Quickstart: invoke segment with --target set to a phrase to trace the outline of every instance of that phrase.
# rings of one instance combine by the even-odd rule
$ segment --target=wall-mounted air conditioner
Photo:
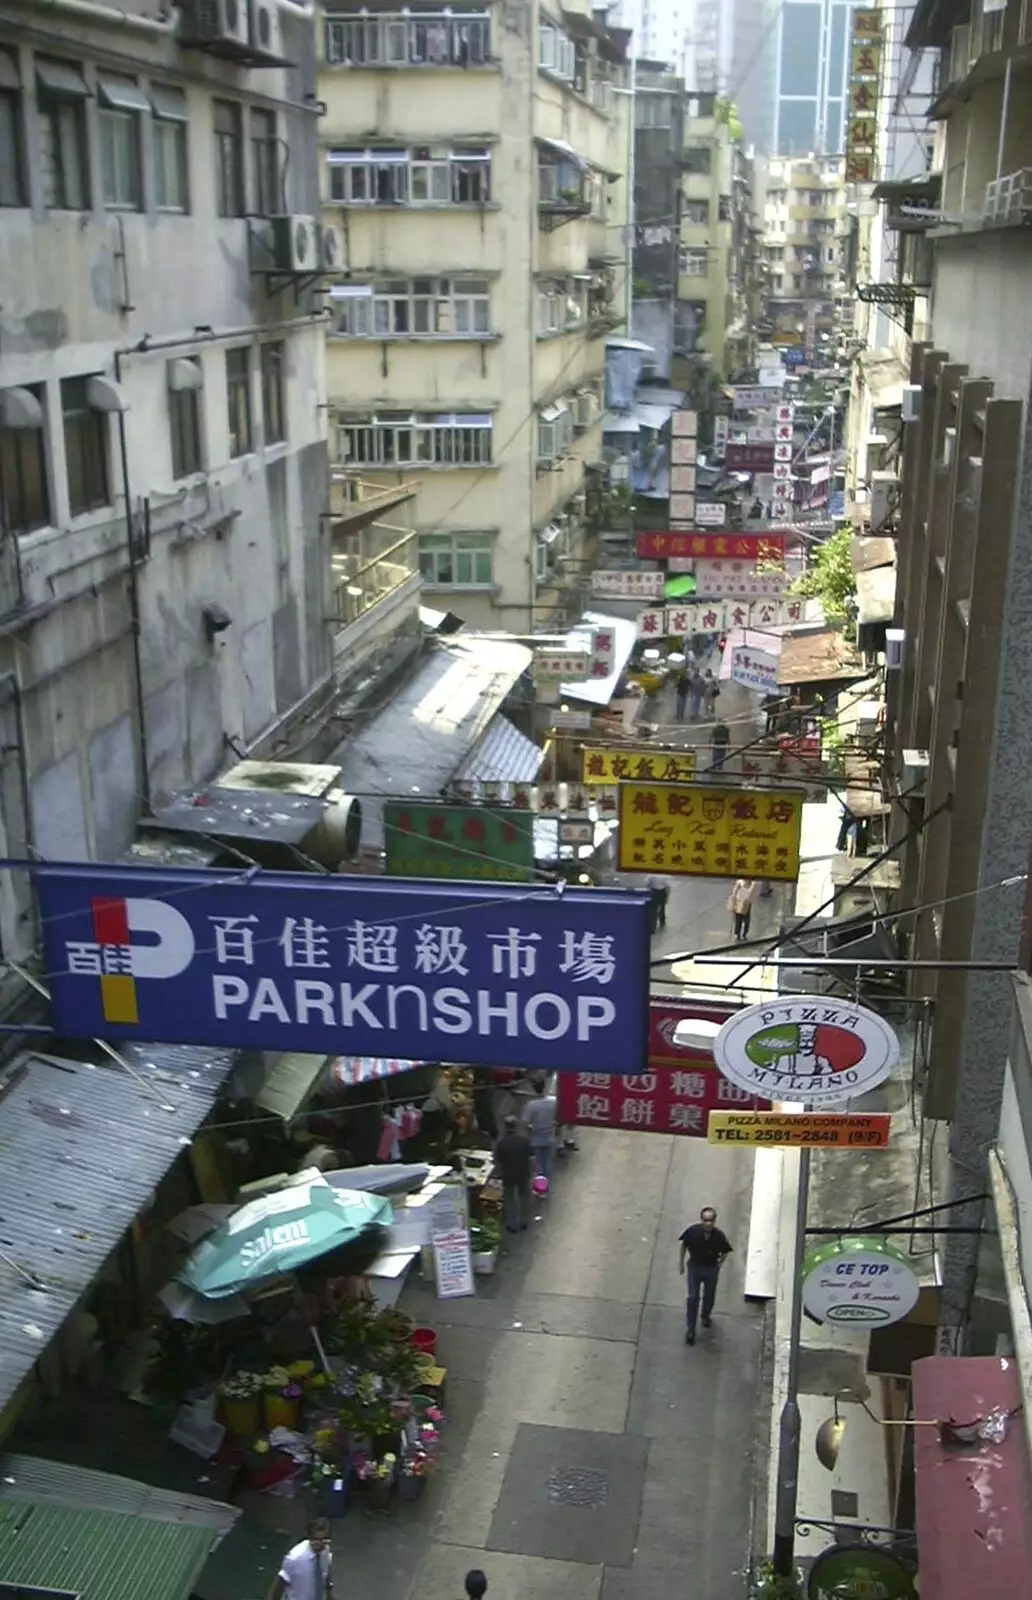
[[[183,0],[180,10],[180,40],[183,44],[206,48],[232,46],[244,49],[250,45],[250,24],[248,0]]]
[[[892,472],[876,472],[871,473],[870,484],[870,532],[874,534],[891,531],[890,525],[898,508],[900,486],[898,477]]]
[[[344,257],[342,232],[339,227],[329,224],[320,224],[318,232],[318,243],[319,265],[323,272],[338,272],[342,270]]]
[[[270,58],[270,63],[282,60],[282,24],[277,0],[250,0],[249,7],[250,29],[250,43],[254,51]]]
[[[273,265],[276,270],[291,273],[317,272],[320,268],[318,231],[315,217],[303,215],[286,215],[272,218],[272,241]]]

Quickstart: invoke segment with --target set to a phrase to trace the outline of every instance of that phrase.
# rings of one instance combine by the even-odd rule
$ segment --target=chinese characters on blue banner
[[[401,880],[335,879],[306,876],[70,867],[39,868],[36,876],[55,1029],[71,1037],[104,1037],[571,1070],[604,1064],[610,1072],[637,1073],[644,1061],[648,992],[647,895],[638,892],[533,890],[523,886],[426,884]]]

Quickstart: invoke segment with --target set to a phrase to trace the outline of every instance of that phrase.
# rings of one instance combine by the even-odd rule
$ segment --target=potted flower
[[[472,1261],[474,1273],[482,1275],[490,1275],[495,1271],[501,1242],[501,1230],[498,1222],[493,1216],[471,1224],[470,1231]]]
[[[389,1507],[394,1485],[397,1462],[396,1454],[388,1454],[380,1460],[367,1459],[357,1468],[357,1474],[368,1490],[368,1502],[372,1509],[385,1509]]]
[[[302,1391],[301,1383],[292,1376],[288,1368],[278,1365],[265,1374],[263,1383],[264,1397],[265,1427],[270,1431],[277,1427],[296,1429],[299,1416]]]
[[[245,1437],[258,1432],[260,1424],[260,1398],[263,1387],[263,1375],[249,1371],[240,1371],[233,1374],[221,1383],[218,1391],[224,1421],[228,1431],[237,1437]]]
[[[402,1457],[397,1484],[397,1491],[399,1500],[411,1501],[417,1499],[424,1491],[427,1479],[435,1465],[433,1459],[424,1451],[417,1446],[414,1450],[408,1452]]]

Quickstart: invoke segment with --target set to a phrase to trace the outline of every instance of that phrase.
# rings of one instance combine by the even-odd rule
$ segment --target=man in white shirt
[[[539,1077],[534,1082],[535,1097],[527,1104],[524,1114],[524,1120],[538,1175],[550,1181],[556,1130],[556,1099],[547,1093],[547,1078]]]
[[[309,1523],[308,1538],[292,1548],[283,1559],[272,1592],[271,1600],[332,1600],[332,1558],[330,1544],[330,1526],[328,1520],[321,1518]]]

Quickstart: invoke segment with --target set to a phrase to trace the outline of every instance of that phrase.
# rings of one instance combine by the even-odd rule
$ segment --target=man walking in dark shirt
[[[716,1211],[711,1207],[704,1207],[700,1214],[700,1222],[685,1229],[680,1238],[679,1272],[683,1275],[687,1258],[686,1344],[694,1345],[700,1293],[702,1297],[702,1322],[704,1327],[710,1327],[720,1268],[732,1247],[723,1232],[716,1227]]]
[[[495,1147],[494,1169],[501,1178],[503,1191],[503,1206],[506,1229],[511,1232],[527,1229],[530,1215],[530,1192],[533,1155],[529,1139],[519,1132],[516,1115],[509,1114],[505,1120],[505,1131]]]

